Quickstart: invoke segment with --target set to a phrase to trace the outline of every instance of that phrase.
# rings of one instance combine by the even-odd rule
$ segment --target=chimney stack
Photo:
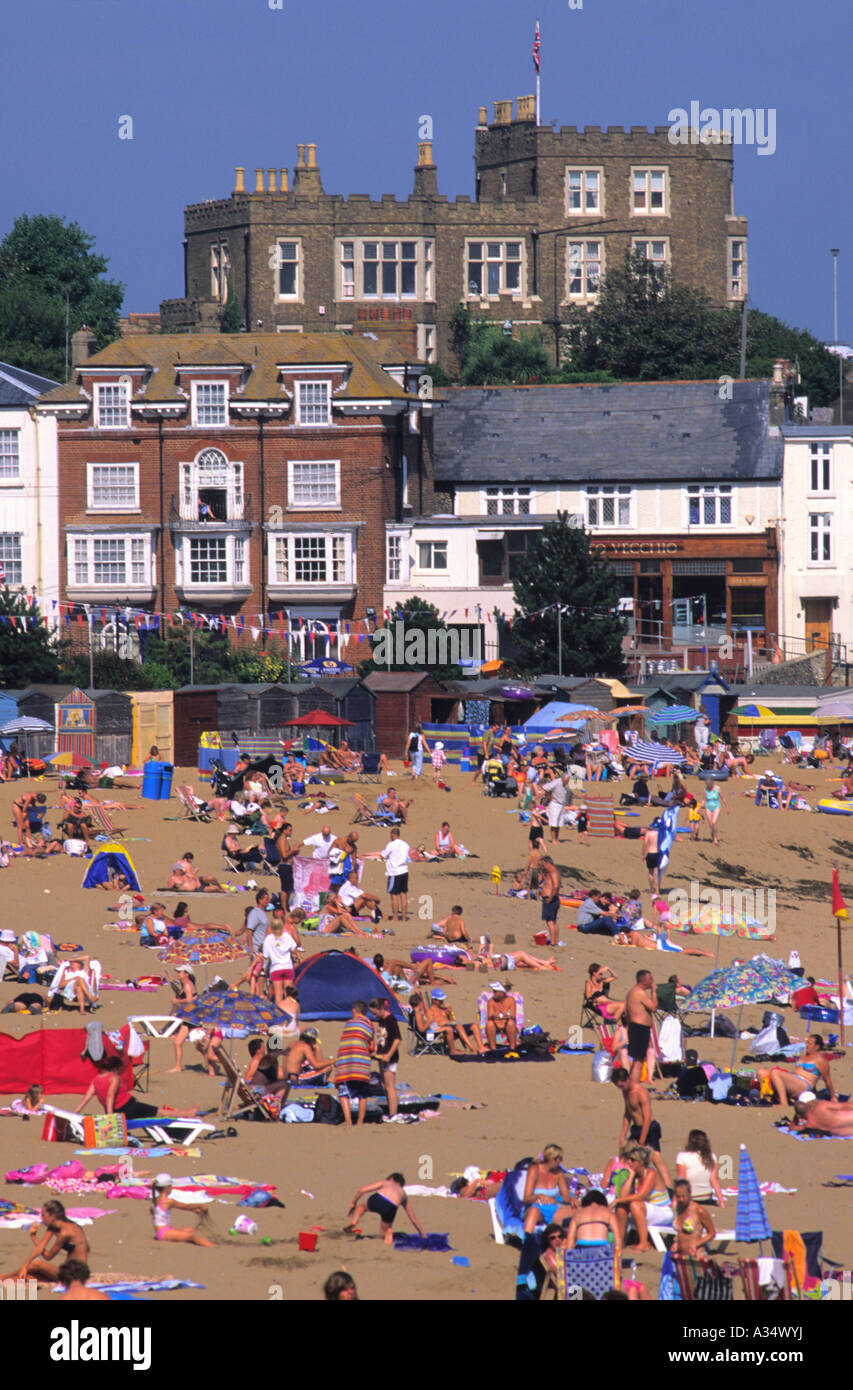
[[[255,173],[256,182],[254,192],[256,194],[264,194],[264,172],[263,168],[256,168]]]
[[[432,157],[432,141],[420,141],[418,145],[418,158],[414,173],[414,180],[413,197],[426,198],[438,196],[437,179],[437,169]]]
[[[502,100],[494,102],[494,125],[507,125],[511,123],[512,115],[512,100]]]
[[[274,167],[267,170],[267,191],[270,193],[275,193],[277,188],[277,171]]]
[[[305,144],[297,144],[297,161],[296,168],[297,172],[305,167]]]
[[[319,168],[317,164],[316,151],[316,144],[311,143],[307,145],[301,144],[297,145],[297,162],[294,179],[293,192],[315,199],[323,192]],[[307,163],[305,156],[306,147],[308,152]]]
[[[96,339],[91,329],[84,325],[71,336],[71,364],[73,369],[80,367],[92,355]]]
[[[244,179],[245,173],[245,166],[237,166],[235,169],[235,181],[234,194],[242,194],[246,192]]]
[[[485,105],[481,105],[478,110],[478,128],[487,128],[488,124],[487,112],[487,108]]]
[[[516,105],[516,117],[517,121],[531,122],[535,121],[535,95],[526,95],[517,98]]]
[[[289,191],[289,178],[288,180],[289,170],[283,167],[280,171],[280,192],[285,193]]]

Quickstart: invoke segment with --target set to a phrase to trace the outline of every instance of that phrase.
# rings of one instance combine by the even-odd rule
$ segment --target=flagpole
[[[537,128],[541,125],[541,76],[540,72],[541,56],[537,62],[536,71],[535,102],[535,115]],[[537,45],[540,39],[540,24],[537,18],[536,25],[536,33]]]
[[[833,864],[832,885],[832,913],[836,922],[837,944],[838,993],[839,1003],[839,1039],[842,1049],[846,1048],[846,1039],[844,1019],[845,1008],[842,941],[841,927],[842,921],[848,919],[848,912],[841,893],[838,866]]]

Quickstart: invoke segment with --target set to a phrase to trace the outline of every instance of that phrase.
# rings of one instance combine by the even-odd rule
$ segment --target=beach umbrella
[[[615,714],[592,708],[582,708],[558,717],[556,722],[577,723],[609,723],[614,722]]]
[[[676,705],[663,709],[657,710],[647,716],[647,723],[653,727],[668,727],[686,723],[695,722],[700,716],[699,712],[691,707],[683,705]]]
[[[741,1143],[739,1153],[738,1176],[738,1188],[735,1237],[738,1242],[760,1242],[771,1239],[771,1232],[758,1179],[750,1156],[745,1146]]]
[[[319,709],[315,709],[305,714],[286,721],[287,727],[320,728],[356,727],[353,722]]]
[[[36,717],[23,715],[8,721],[0,727],[0,736],[13,738],[18,735],[24,735],[25,751],[28,778],[30,776],[29,739],[30,734],[47,732],[54,733],[54,725]]]
[[[681,1006],[683,1012],[710,1012],[713,1016],[718,1009],[738,1007],[738,1023],[733,1043],[731,1063],[733,1068],[744,1006],[766,1003],[775,998],[789,995],[803,983],[780,962],[761,955],[748,962],[738,962],[727,968],[714,970],[694,987]]]
[[[61,766],[77,770],[84,768],[93,768],[95,765],[92,760],[79,753],[66,750],[49,755],[44,761],[55,766]]]
[[[244,1038],[275,1025],[287,1026],[291,1021],[290,1016],[270,1002],[235,989],[222,992],[208,992],[187,1008],[177,1011],[177,1016],[181,1018],[191,1027],[208,1027],[215,1024],[225,1036],[232,1038]]]
[[[717,939],[715,966],[718,962],[720,941],[722,937],[736,936],[745,939],[753,940],[774,939],[775,935],[772,927],[760,922],[757,918],[738,912],[723,912],[718,904],[705,904],[700,911],[681,925],[671,924],[671,929],[685,934],[706,935],[714,935]]]
[[[775,718],[774,713],[768,706],[751,703],[737,709],[738,718],[745,717],[750,719],[763,718]]]
[[[812,713],[816,720],[830,722],[853,722],[853,692],[842,692],[833,695],[817,704]]]
[[[636,739],[630,745],[625,754],[626,759],[648,764],[654,768],[661,765],[683,766],[687,760],[685,756],[677,750],[668,748],[658,743]]]

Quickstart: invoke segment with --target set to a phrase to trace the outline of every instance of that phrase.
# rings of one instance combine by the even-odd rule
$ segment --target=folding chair
[[[169,1038],[184,1025],[184,1020],[173,1015],[147,1015],[143,1016],[130,1016],[127,1021],[136,1027],[137,1031],[146,1034],[149,1039],[160,1039]]]
[[[225,1118],[255,1117],[263,1121],[272,1121],[277,1118],[272,1112],[265,1098],[252,1092],[239,1068],[227,1052],[220,1046],[214,1049],[214,1056],[222,1067],[226,1078],[224,1090],[218,1113]],[[239,1103],[239,1108],[235,1109],[235,1101]]]
[[[350,824],[361,824],[373,827],[385,828],[398,823],[397,818],[392,816],[390,812],[380,812],[371,808],[363,796],[358,793],[353,793],[352,799],[356,808],[356,812]]]
[[[92,800],[88,808],[99,830],[110,839],[121,839],[125,837],[125,830],[114,825],[106,808],[99,802]]]
[[[368,753],[364,752],[361,757],[361,765],[358,775],[358,782],[366,782],[381,783],[380,763],[381,754],[377,752]]]
[[[745,1301],[795,1301],[803,1297],[793,1260],[789,1255],[781,1258],[751,1259],[737,1258],[739,1270],[743,1283]]]
[[[576,1249],[562,1252],[562,1257],[558,1256],[556,1269],[557,1301],[579,1301],[583,1292],[589,1292],[597,1302],[609,1291],[620,1287],[621,1275],[620,1264],[613,1248],[603,1246]]]
[[[683,1301],[731,1301],[733,1292],[731,1279],[726,1275],[718,1271],[716,1275],[711,1272],[716,1268],[706,1259],[670,1253],[669,1258],[671,1262]]]
[[[177,794],[180,802],[184,809],[186,818],[195,822],[210,823],[211,817],[206,808],[206,804],[197,797],[190,785],[185,784],[177,787]]]
[[[433,1034],[431,1030],[424,1032],[417,1027],[414,1007],[408,1006],[408,1013],[407,1052],[411,1057],[434,1056],[448,1056],[448,1051],[444,1033]]]

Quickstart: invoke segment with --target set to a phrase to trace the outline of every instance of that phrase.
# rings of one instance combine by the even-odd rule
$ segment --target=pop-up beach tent
[[[130,889],[135,892],[142,892],[133,862],[127,853],[118,843],[108,843],[96,852],[89,865],[82,884],[83,888],[96,888],[108,883],[110,873],[124,875]]]
[[[388,1000],[389,1011],[396,1020],[402,1020],[404,1016],[397,1000],[380,975],[369,963],[346,952],[330,950],[309,957],[297,969],[294,982],[299,991],[300,1015],[301,1020],[345,1020],[350,1017],[353,1002],[362,1000],[369,1004],[374,997]]]

